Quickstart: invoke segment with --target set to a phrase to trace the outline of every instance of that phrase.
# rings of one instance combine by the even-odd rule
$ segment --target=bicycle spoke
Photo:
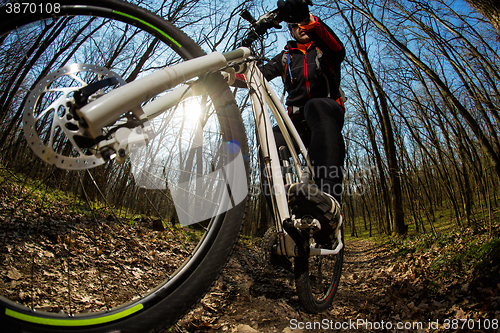
[[[174,321],[205,292],[226,261],[226,255],[211,249],[233,247],[240,227],[245,205],[233,201],[234,208],[225,206],[230,184],[220,173],[237,157],[247,153],[245,136],[238,108],[222,77],[209,74],[198,86],[203,93],[206,79],[212,83],[208,88],[217,99],[207,95],[187,98],[150,121],[154,132],[152,136],[136,105],[125,108],[119,119],[109,119],[99,135],[90,135],[80,109],[132,80],[203,54],[202,49],[169,22],[127,2],[104,0],[95,3],[61,0],[61,16],[45,18],[30,14],[10,26],[16,30],[2,35],[0,58],[1,87],[0,98],[2,126],[0,130],[0,253],[5,266],[0,283],[0,306],[8,310],[0,314],[0,319],[16,328],[33,324],[49,331],[58,325],[75,325],[72,329],[85,331],[86,326],[107,331],[122,331],[126,316],[157,316],[155,321],[140,319],[149,332]],[[133,134],[139,138],[143,132],[142,142],[129,140],[130,154],[123,158],[120,145]],[[242,152],[228,154],[228,144],[234,140],[242,143]],[[175,293],[191,288],[179,305]],[[143,108],[159,96],[144,96]],[[201,270],[206,273],[203,277],[190,273]],[[169,307],[169,313],[157,315]],[[157,229],[153,222],[160,221]]]

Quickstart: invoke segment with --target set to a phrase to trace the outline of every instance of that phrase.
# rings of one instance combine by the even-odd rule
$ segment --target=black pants
[[[344,110],[336,101],[330,98],[317,98],[309,100],[305,105],[303,112],[296,115],[292,116],[292,120],[304,143],[307,148],[314,171],[316,183],[320,189],[336,198],[339,202],[342,194],[343,167],[345,156],[345,143],[341,132],[344,122]],[[286,143],[282,134],[276,125],[273,129],[277,147],[286,146]],[[262,184],[265,195],[270,193],[267,179],[263,170],[264,165],[261,158],[261,166]]]

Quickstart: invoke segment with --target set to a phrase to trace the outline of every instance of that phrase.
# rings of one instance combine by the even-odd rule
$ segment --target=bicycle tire
[[[298,257],[294,257],[294,270],[296,290],[300,301],[307,312],[315,314],[322,312],[328,309],[332,303],[338,290],[342,270],[344,254],[344,247],[337,255]],[[343,229],[341,226],[342,238],[343,243]],[[326,269],[323,269],[322,265],[326,265]]]
[[[3,271],[0,302],[0,319],[7,332],[148,332],[171,326],[200,300],[213,284],[226,263],[240,233],[246,206],[246,197],[212,218],[181,230],[173,225],[181,212],[168,207],[172,225],[167,233],[154,232],[128,217],[122,218],[122,210],[135,216],[149,210],[165,215],[158,203],[165,196],[172,202],[172,189],[157,191],[152,198],[128,187],[135,179],[122,177],[127,171],[108,163],[91,171],[62,171],[51,166],[42,167],[18,128],[9,128],[26,104],[26,97],[18,95],[29,87],[27,79],[47,78],[45,69],[55,70],[67,64],[54,65],[61,59],[71,60],[95,51],[100,38],[114,38],[111,28],[121,29],[118,42],[134,43],[137,36],[150,43],[154,50],[163,49],[162,43],[180,57],[176,62],[204,55],[204,51],[186,34],[169,22],[141,7],[120,0],[102,0],[58,1],[60,12],[48,11],[45,2],[36,0],[29,2],[38,5],[33,13],[10,13],[5,21],[0,22],[0,59],[12,59],[2,67],[4,87],[11,83],[8,79],[24,75],[20,82],[13,83],[4,98],[0,116],[3,122],[0,133],[5,139],[0,151],[0,188],[5,204],[0,210],[4,236],[2,248],[4,262],[12,264],[9,271]],[[239,157],[244,159],[244,184],[233,181],[237,173],[224,174],[225,179],[218,181],[224,189],[214,192],[214,198],[225,198],[223,192],[230,184],[236,186],[228,194],[244,191],[248,174],[246,158],[248,151],[246,135],[238,106],[224,79],[218,74],[206,77],[207,93],[216,111],[210,116],[206,112],[207,122],[215,122],[216,133],[208,129],[202,140],[209,136],[214,149],[202,156],[210,155],[212,169],[225,171],[224,166]],[[61,281],[61,287],[51,289],[56,302],[60,294],[67,295],[67,305],[43,305],[40,294],[49,294],[41,289],[44,281]],[[124,70],[130,80],[159,65],[148,56],[155,54],[146,49],[148,69],[143,63],[137,72]],[[78,283],[91,274],[96,275],[94,286],[85,285],[88,296],[81,296]],[[143,292],[141,284],[157,272],[167,276]],[[135,298],[112,300],[108,295],[122,290],[131,290]],[[36,52],[55,57],[55,61],[42,70],[36,67],[43,57]],[[98,67],[110,69],[126,67],[118,56],[111,62]],[[123,191],[107,187],[113,172],[117,172],[115,187],[122,178]],[[8,44],[21,34],[33,34],[27,43]],[[134,259],[140,255],[152,261],[151,266],[140,266]],[[18,58],[32,57],[34,63],[13,66]],[[60,46],[74,46],[74,50],[60,55]],[[150,201],[151,205],[141,209],[137,203],[140,194],[142,202]],[[83,309],[88,303],[98,308],[94,313]],[[84,73],[95,79],[101,74],[90,71]],[[21,253],[29,260],[17,265]],[[53,141],[40,138],[41,144],[53,145]],[[88,270],[71,271],[69,267],[78,266]],[[155,259],[170,254],[171,261]],[[74,78],[75,82],[87,80],[77,74]],[[54,119],[59,110],[47,110]],[[184,179],[176,173],[169,181]],[[67,44],[57,44],[63,37],[68,37]],[[57,152],[62,154],[66,145],[60,144]],[[152,242],[142,246],[140,238]],[[96,54],[102,54],[104,62],[106,53],[99,49]],[[230,157],[220,154],[221,149],[229,153]],[[47,130],[39,136],[52,136]],[[88,191],[83,185],[87,183],[93,187]],[[18,35],[9,38],[11,30]],[[115,206],[128,201],[128,206]],[[187,131],[184,127],[179,132],[183,135]],[[139,64],[131,59],[130,66]],[[179,149],[183,146],[177,136]],[[88,42],[88,49],[80,48]],[[53,181],[60,176],[60,183]]]

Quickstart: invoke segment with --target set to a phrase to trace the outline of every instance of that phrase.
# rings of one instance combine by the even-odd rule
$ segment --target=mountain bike
[[[343,260],[342,216],[337,228],[335,241],[328,249],[315,245],[310,235],[321,227],[316,219],[290,215],[285,187],[294,182],[310,183],[314,177],[306,149],[278,97],[257,68],[258,58],[251,51],[252,43],[277,25],[276,9],[255,20],[246,13],[251,25],[241,47],[224,54],[215,52],[207,55],[197,44],[173,24],[141,7],[119,0],[62,0],[55,3],[33,1],[26,3],[11,2],[0,7],[5,19],[0,24],[1,95],[0,206],[2,268],[0,318],[7,331],[38,332],[71,331],[100,332],[137,332],[154,331],[173,324],[204,296],[221,272],[239,236],[248,198],[249,150],[241,113],[230,87],[237,73],[244,74],[249,90],[260,149],[271,186],[272,209],[276,223],[271,236],[270,256],[294,262],[298,296],[308,311],[319,312],[329,307],[338,288]],[[285,135],[289,147],[276,148],[268,108]]]

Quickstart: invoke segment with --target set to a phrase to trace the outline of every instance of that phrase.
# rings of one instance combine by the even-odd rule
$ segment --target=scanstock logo
[[[248,193],[248,188],[243,155],[238,141],[234,140],[218,143],[210,142],[203,136],[200,123],[194,131],[183,129],[183,133],[170,133],[163,128],[161,132],[156,132],[147,144],[133,150],[130,156],[134,178],[137,186],[144,190],[146,196],[155,191],[161,191],[164,199],[174,204],[179,222],[183,226],[189,225],[208,220],[233,208],[244,200]]]

